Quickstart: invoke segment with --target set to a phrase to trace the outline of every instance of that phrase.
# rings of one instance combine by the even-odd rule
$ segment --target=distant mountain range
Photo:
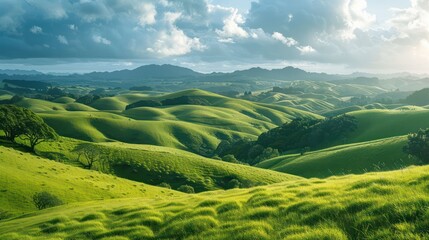
[[[133,86],[151,86],[159,90],[177,90],[189,88],[200,88],[213,91],[236,90],[253,90],[266,89],[271,87],[280,85],[285,81],[303,80],[316,81],[343,81],[350,84],[360,84],[380,85],[379,79],[394,78],[398,78],[412,80],[420,79],[422,77],[405,73],[379,75],[366,73],[355,73],[348,75],[341,75],[322,73],[308,72],[298,68],[290,67],[270,70],[257,67],[228,73],[212,73],[206,74],[197,72],[191,69],[167,64],[163,65],[153,65],[145,65],[132,70],[122,70],[110,72],[94,72],[83,74],[57,75],[49,74],[45,74],[35,71],[11,70],[0,70],[0,80],[6,79],[13,80],[30,80],[45,81],[60,85],[90,85],[98,87],[118,87],[127,88]]]
[[[9,69],[1,70],[0,68],[0,75],[11,75],[9,76],[16,75],[43,75],[43,73],[38,71],[32,70],[21,70],[15,69],[13,70]]]

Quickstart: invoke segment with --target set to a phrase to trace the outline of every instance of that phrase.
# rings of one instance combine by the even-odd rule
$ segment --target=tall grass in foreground
[[[26,217],[0,222],[0,239],[159,239],[429,239],[429,167],[413,167],[399,171],[335,177],[323,180],[319,179],[300,180],[249,189],[210,192],[182,197],[178,197],[174,200],[135,199],[109,200],[55,208],[43,211]]]

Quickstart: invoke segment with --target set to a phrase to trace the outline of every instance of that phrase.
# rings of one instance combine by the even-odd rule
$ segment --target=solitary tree
[[[58,206],[63,204],[63,203],[59,198],[52,194],[47,192],[38,192],[33,195],[33,202],[35,205],[39,210],[52,207]]]
[[[43,142],[57,140],[58,136],[54,130],[49,126],[38,116],[29,110],[25,109],[24,111],[27,119],[23,122],[24,128],[23,133],[21,139],[28,140],[30,144],[30,148],[34,151],[35,150],[35,146]]]
[[[416,157],[420,160],[421,160],[423,164],[429,164],[429,129],[420,129],[417,133],[413,133],[408,135],[408,141],[407,145],[403,148],[404,152]]]
[[[83,143],[76,146],[72,151],[78,154],[78,156],[77,160],[82,164],[83,164],[85,168],[90,169],[91,169],[96,162],[100,162],[104,156],[104,152],[103,148],[95,144],[87,143]],[[85,157],[83,158],[85,159],[81,159],[81,156]]]
[[[7,139],[12,142],[15,142],[15,138],[22,134],[25,128],[24,127],[23,123],[25,119],[25,114],[22,108],[12,105],[0,105],[0,130],[3,130],[4,133],[6,138]]]

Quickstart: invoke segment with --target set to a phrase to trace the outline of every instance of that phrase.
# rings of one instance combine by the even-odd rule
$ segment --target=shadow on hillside
[[[15,150],[32,154],[32,155],[39,156],[35,153],[34,153],[30,147],[24,146],[17,143],[14,143],[7,140],[3,137],[0,137],[0,146],[2,146],[15,149]]]

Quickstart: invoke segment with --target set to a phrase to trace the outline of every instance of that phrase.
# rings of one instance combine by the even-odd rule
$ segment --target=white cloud
[[[138,11],[140,16],[139,17],[139,25],[141,26],[152,25],[156,23],[156,18],[157,12],[155,6],[152,4],[146,3],[144,3],[140,5]]]
[[[223,25],[222,29],[216,29],[215,31],[219,37],[220,42],[234,42],[228,39],[239,38],[248,38],[249,34],[245,29],[239,25],[246,23],[242,15],[238,13],[238,9],[234,8],[228,8],[216,5],[209,5],[209,12],[212,13],[218,11],[224,12],[228,13],[227,17],[223,19]]]
[[[95,43],[98,43],[106,45],[110,45],[111,43],[111,41],[107,39],[102,37],[103,36],[97,35],[93,35],[92,38]]]
[[[41,27],[37,26],[34,26],[30,28],[30,32],[32,32],[34,34],[39,34],[43,32],[43,29]]]
[[[169,24],[173,24],[180,18],[182,14],[179,12],[167,12],[165,13],[164,14],[164,21],[168,23]]]
[[[278,32],[274,32],[272,35],[272,38],[281,42],[285,45],[289,47],[297,45],[298,43],[295,39],[288,37],[286,37],[282,34]]]
[[[394,17],[388,21],[391,26],[397,33],[397,38],[408,38],[412,40],[414,39],[418,40],[422,38],[426,38],[429,37],[429,0],[411,0],[411,7],[403,9],[394,9]]]
[[[75,31],[79,30],[78,29],[78,27],[77,26],[73,24],[69,24],[68,26],[70,30]]]
[[[156,41],[153,47],[148,47],[146,51],[157,54],[160,57],[178,56],[187,54],[194,50],[203,51],[206,47],[200,42],[199,38],[191,38],[186,35],[182,30],[174,26],[173,25],[169,31],[164,30],[160,32]]]
[[[314,48],[308,45],[309,46],[300,46],[296,47],[300,52],[303,55],[313,53],[317,52],[316,51]]]
[[[346,40],[350,40],[355,38],[355,31],[358,29],[365,31],[368,30],[372,23],[374,23],[376,19],[376,16],[366,11],[367,7],[367,0],[345,0],[343,7],[343,12],[344,18],[346,22],[346,28],[340,31],[340,35],[342,39]]]
[[[67,45],[69,44],[67,38],[66,37],[62,35],[58,35],[57,37],[58,41],[62,44]]]

